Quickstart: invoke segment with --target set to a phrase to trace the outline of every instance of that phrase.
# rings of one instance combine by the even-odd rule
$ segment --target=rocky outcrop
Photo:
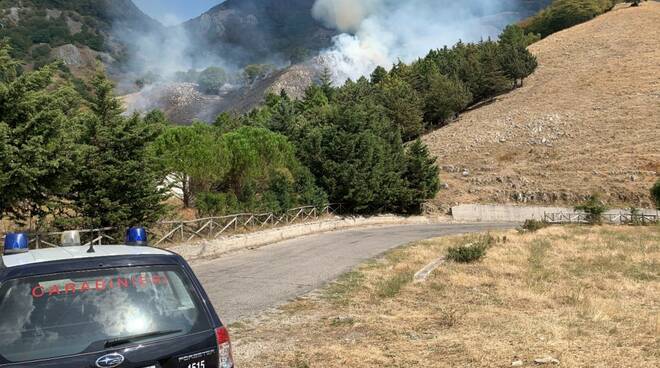
[[[65,65],[70,66],[75,66],[79,67],[87,64],[88,60],[84,60],[78,47],[72,44],[67,44],[56,48],[52,50],[52,56],[56,59],[61,60]]]

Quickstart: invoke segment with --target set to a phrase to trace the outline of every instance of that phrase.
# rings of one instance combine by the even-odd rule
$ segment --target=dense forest
[[[183,207],[193,207],[201,215],[217,215],[243,211],[283,211],[297,205],[340,203],[351,213],[372,214],[386,211],[405,214],[420,213],[423,202],[435,197],[441,187],[437,164],[419,138],[424,132],[448,124],[469,107],[518,87],[536,69],[537,60],[526,48],[548,32],[527,33],[539,20],[532,19],[521,26],[508,26],[498,40],[458,44],[429,52],[426,56],[410,64],[398,63],[389,70],[379,67],[368,77],[333,87],[327,71],[317,85],[310,86],[301,100],[295,100],[283,93],[269,95],[263,105],[244,115],[221,114],[213,125],[173,126],[159,111],[127,117],[113,93],[113,85],[100,70],[84,95],[77,91],[57,63],[44,65],[33,71],[24,71],[7,41],[0,48],[0,202],[1,215],[18,221],[35,220],[38,227],[149,225],[166,216],[170,209],[165,202],[174,186],[183,194]],[[536,19],[545,19],[562,0],[556,1]]]
[[[31,72],[22,72],[7,43],[2,46],[0,56],[1,88],[0,161],[0,208],[3,214],[18,220],[30,218],[41,220],[43,226],[110,226],[153,223],[166,213],[165,201],[171,185],[180,187],[186,206],[193,206],[202,214],[223,214],[238,211],[282,211],[295,205],[320,204],[329,201],[344,204],[345,209],[353,213],[418,213],[425,201],[435,196],[440,187],[437,166],[424,145],[416,139],[425,131],[447,123],[468,106],[518,86],[536,68],[536,60],[525,48],[532,40],[519,27],[511,26],[503,34],[500,41],[487,41],[431,51],[427,56],[409,65],[399,63],[389,71],[378,67],[371,76],[335,88],[326,74],[319,85],[309,87],[303,100],[293,100],[284,94],[268,96],[265,105],[243,116],[221,115],[212,126],[196,124],[191,127],[172,127],[158,110],[144,116],[124,116],[118,100],[112,95],[112,84],[101,72],[94,78],[89,96],[82,96],[61,76],[56,63]]]

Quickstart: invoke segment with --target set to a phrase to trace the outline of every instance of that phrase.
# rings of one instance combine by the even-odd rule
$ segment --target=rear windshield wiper
[[[181,330],[168,330],[164,331],[157,331],[130,336],[113,339],[107,340],[104,344],[104,348],[109,348],[135,342],[140,340],[157,337],[173,334],[181,332]]]

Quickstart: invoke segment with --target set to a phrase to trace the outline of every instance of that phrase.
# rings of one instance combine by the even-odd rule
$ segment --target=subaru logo
[[[113,368],[118,366],[122,364],[125,359],[123,355],[116,353],[105,355],[96,360],[96,366],[100,368]]]

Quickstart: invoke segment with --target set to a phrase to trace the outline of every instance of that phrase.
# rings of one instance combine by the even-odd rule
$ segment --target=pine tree
[[[501,46],[501,50],[499,58],[502,68],[506,76],[514,81],[514,88],[518,86],[518,81],[520,81],[520,86],[523,86],[524,79],[534,72],[538,65],[537,58],[525,48],[520,46],[505,44]]]
[[[124,227],[140,225],[148,226],[159,220],[165,209],[162,202],[166,197],[167,188],[162,188],[166,173],[161,162],[150,154],[149,146],[159,135],[162,130],[160,124],[147,122],[136,114],[129,118],[122,116],[123,111],[119,102],[112,94],[113,86],[104,73],[99,72],[92,82],[94,89],[93,99],[90,104],[91,112],[83,118],[83,129],[82,140],[85,144],[83,166],[78,171],[78,179],[71,196],[77,212],[88,226],[104,226]]]
[[[407,184],[408,190],[407,196],[403,197],[406,199],[401,205],[401,211],[405,213],[417,213],[421,212],[423,203],[435,197],[439,190],[440,185],[439,174],[439,169],[436,163],[436,159],[431,156],[426,145],[423,144],[421,140],[417,140],[408,147],[406,154],[406,165],[403,177]]]
[[[34,217],[38,220],[45,220],[46,215],[52,213],[63,204],[59,200],[69,191],[75,174],[78,148],[75,134],[80,103],[80,98],[71,86],[53,83],[56,66],[46,66],[36,71],[26,73],[19,76],[19,63],[10,56],[11,48],[4,43],[0,43],[0,217],[8,216],[17,220],[23,220]]]
[[[325,67],[322,72],[320,79],[320,86],[327,99],[332,99],[334,92],[333,81],[332,74],[329,68]]]
[[[190,126],[181,126],[169,127],[156,140],[152,148],[154,155],[161,159],[166,167],[170,177],[174,179],[174,187],[181,191],[184,208],[190,208],[196,193],[209,191],[214,184],[222,180],[229,170],[229,163],[231,159],[230,153],[221,138],[222,131],[217,128],[202,124],[194,124]]]
[[[490,41],[479,43],[479,59],[481,66],[481,72],[478,79],[479,87],[475,95],[476,100],[486,99],[493,97],[511,88],[512,82],[505,74],[499,60],[500,49],[497,43]]]
[[[384,80],[387,77],[388,73],[386,69],[381,66],[378,66],[373,72],[370,77],[371,83],[373,84],[377,84]]]
[[[452,117],[463,111],[472,102],[472,96],[468,88],[460,81],[456,79],[451,79],[441,74],[436,74],[430,77],[430,86],[426,95],[425,116],[426,121],[436,124],[442,124]]]
[[[532,44],[540,39],[540,36],[533,34],[525,33],[524,29],[517,24],[513,24],[507,26],[502,32],[499,37],[500,45],[506,45],[517,46],[525,48]]]
[[[386,77],[378,83],[379,101],[386,110],[389,117],[393,122],[395,126],[401,130],[402,138],[406,141],[416,138],[422,133],[424,128],[423,113],[424,102],[417,91],[409,84],[398,77],[393,76],[391,77]]]

